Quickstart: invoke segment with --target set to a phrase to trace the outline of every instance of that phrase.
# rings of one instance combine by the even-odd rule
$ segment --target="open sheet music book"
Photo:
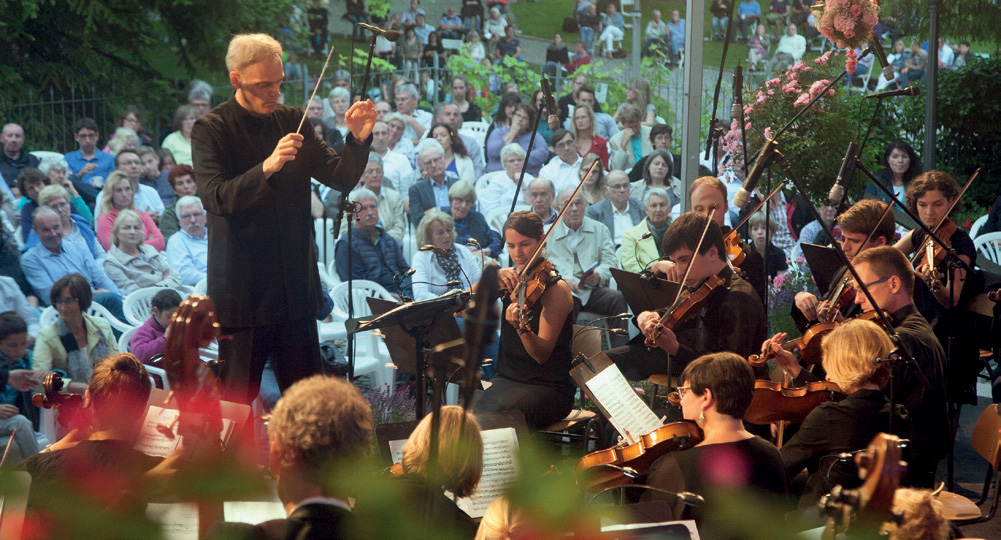
[[[517,454],[518,450],[518,440],[515,428],[508,427],[481,431],[484,448],[483,457],[483,469],[480,482],[475,492],[469,497],[456,500],[456,505],[474,519],[484,515],[488,506],[497,498],[504,494],[517,478],[518,474]],[[393,463],[399,463],[402,459],[402,449],[406,442],[405,440],[389,441]]]
[[[651,432],[662,426],[663,422],[637,394],[615,364],[610,364],[585,382],[587,392],[605,413],[611,423],[623,438],[630,444],[636,442],[641,436]]]
[[[173,425],[174,439],[169,438],[157,429],[158,425],[170,426],[179,413],[177,409],[167,409],[156,406],[150,406],[144,419],[142,429],[134,448],[148,455],[156,457],[166,457],[174,451],[182,439],[177,433],[177,424]],[[223,417],[220,438],[224,444],[228,441],[235,427],[235,421]]]

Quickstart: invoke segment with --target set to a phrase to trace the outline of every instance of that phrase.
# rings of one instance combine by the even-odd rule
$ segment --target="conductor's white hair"
[[[262,61],[271,60],[281,62],[282,52],[282,45],[271,36],[264,34],[240,34],[233,37],[229,45],[226,60],[227,71],[232,71],[240,72],[248,66]]]

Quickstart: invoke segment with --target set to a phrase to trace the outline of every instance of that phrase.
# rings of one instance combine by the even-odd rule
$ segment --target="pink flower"
[[[759,93],[756,103],[760,105],[764,104],[767,100],[767,99],[766,95],[762,94]],[[749,114],[749,111],[745,111],[745,114]]]
[[[849,29],[844,32],[844,36],[848,39],[851,39],[855,37],[855,33],[854,29]]]
[[[771,79],[766,82],[766,86],[769,87],[779,86],[781,83],[780,79],[776,77],[776,78]]]
[[[783,91],[791,94],[799,92],[799,87],[796,81],[791,81],[782,88]]]
[[[800,107],[807,104],[811,99],[811,95],[808,93],[802,93],[793,104],[795,106]]]
[[[805,261],[806,260],[802,257],[797,257],[795,261],[797,263],[795,264],[802,265]]]
[[[749,122],[745,124],[745,131],[751,131],[752,127],[752,124]]]
[[[853,16],[858,17],[862,12],[862,7],[856,4],[850,7],[850,12]]]
[[[815,64],[824,65],[828,63],[830,59],[832,52],[828,51],[822,55],[814,60]]]
[[[871,28],[875,26],[878,22],[878,18],[876,14],[867,12],[863,17],[863,20],[866,26]]]
[[[817,93],[821,91],[830,81],[825,79],[816,81],[812,84],[809,90],[811,97],[815,97]]]
[[[773,283],[776,288],[781,288],[785,280],[785,273],[776,275],[773,279]]]
[[[763,132],[765,139],[771,139],[772,137],[772,131],[770,126],[765,128],[764,132]]]

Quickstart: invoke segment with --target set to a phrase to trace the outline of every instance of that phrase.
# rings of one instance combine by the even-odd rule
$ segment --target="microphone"
[[[382,35],[387,40],[391,42],[396,42],[401,36],[401,32],[394,30],[386,30],[364,23],[356,23],[356,25],[372,32],[377,35]]]
[[[846,191],[846,184],[853,174],[857,163],[858,144],[853,140],[849,144],[839,170],[836,180],[829,193],[828,198],[832,206],[838,206],[843,199]]]
[[[743,185],[735,195],[732,202],[737,207],[743,209],[748,203],[753,192],[766,168],[770,165],[772,156],[776,149],[777,144],[774,139],[767,139],[759,154],[759,156],[747,176]]]
[[[453,252],[435,246],[431,244],[424,244],[417,249],[422,252],[432,252],[441,258],[449,258],[454,260],[458,263],[459,269],[469,285],[473,286],[461,263]],[[461,286],[461,282],[455,282],[455,286]],[[453,282],[449,282],[450,285]]]
[[[882,99],[890,97],[903,96],[914,96],[920,94],[920,88],[916,86],[911,86],[901,89],[881,92],[870,94],[863,96],[863,99],[870,98]]]
[[[544,74],[541,78],[541,88],[544,95],[548,117],[547,121],[550,130],[554,131],[559,130],[561,126],[558,115],[559,110],[557,106],[556,101],[552,93],[550,85],[547,78]]]
[[[733,102],[731,108],[731,120],[740,119],[742,116],[742,93],[743,81],[742,66],[737,65],[735,69],[733,84]]]
[[[419,251],[424,252],[433,252],[440,257],[445,257],[449,256],[448,251],[430,244],[426,244],[419,247]]]
[[[465,241],[467,245],[475,246],[479,252],[481,257],[481,270],[485,265],[485,256],[483,252],[483,249],[480,243],[475,239],[475,238],[471,237]]]
[[[638,241],[634,245],[634,257],[638,263],[639,262],[638,251],[638,246],[640,242],[653,236],[652,232],[648,231],[642,235]],[[644,268],[641,274],[645,273],[650,263],[648,263]]]
[[[894,79],[894,75],[893,70],[888,60],[884,50],[877,35],[874,32],[870,40],[870,48],[877,58],[882,68],[882,73],[885,80],[890,81]]]

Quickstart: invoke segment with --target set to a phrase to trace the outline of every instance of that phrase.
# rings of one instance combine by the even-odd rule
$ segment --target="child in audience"
[[[10,378],[0,391],[0,442],[4,443],[13,434],[15,441],[12,448],[16,447],[20,454],[20,460],[29,457],[39,452],[39,446],[35,436],[33,418],[37,424],[37,410],[31,403],[30,392],[22,391],[11,385]],[[27,322],[15,311],[0,312],[0,370],[10,373],[15,370],[31,370],[31,362],[27,352]]]
[[[163,354],[166,342],[165,332],[178,308],[181,301],[180,295],[173,289],[164,289],[155,294],[151,302],[152,315],[135,333],[130,342],[131,351],[143,364],[149,364],[152,357]]]

